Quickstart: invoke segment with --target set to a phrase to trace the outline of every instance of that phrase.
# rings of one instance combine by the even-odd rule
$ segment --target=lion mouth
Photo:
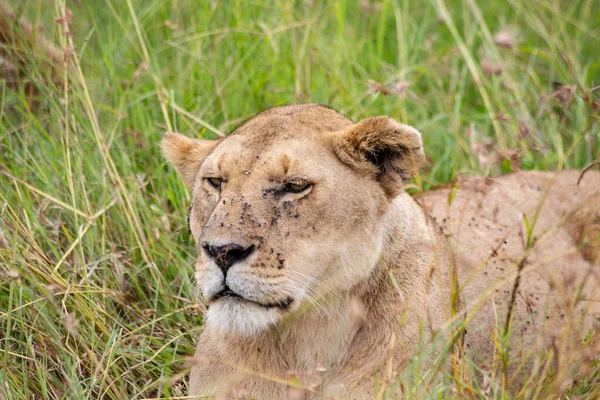
[[[290,297],[271,303],[266,303],[266,304],[247,299],[232,290],[226,285],[225,288],[215,295],[212,300],[216,301],[222,298],[232,298],[256,304],[267,309],[276,308],[284,310],[290,307],[294,300]]]

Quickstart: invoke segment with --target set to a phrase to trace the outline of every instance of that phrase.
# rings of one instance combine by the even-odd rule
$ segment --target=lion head
[[[386,117],[372,118],[356,123],[330,108],[309,104],[277,107],[264,111],[245,122],[226,138],[213,141],[189,138],[175,133],[165,134],[162,145],[166,159],[173,164],[192,194],[188,225],[197,245],[196,277],[201,293],[208,305],[207,324],[225,333],[251,336],[265,330],[307,305],[314,304],[325,296],[344,296],[369,277],[376,265],[381,251],[384,226],[383,216],[394,197],[402,191],[402,185],[416,173],[424,159],[420,134],[413,128]]]

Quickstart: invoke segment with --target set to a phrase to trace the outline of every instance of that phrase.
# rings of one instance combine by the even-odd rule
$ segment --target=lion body
[[[494,335],[505,332],[507,315],[520,265],[521,271],[518,289],[514,297],[511,324],[511,347],[508,379],[518,385],[530,379],[536,382],[546,365],[543,356],[552,351],[551,359],[559,359],[569,353],[579,355],[571,358],[591,361],[598,353],[590,354],[591,347],[583,346],[595,320],[600,319],[600,276],[598,268],[600,257],[600,172],[588,171],[577,185],[580,171],[570,170],[558,172],[521,172],[496,178],[471,178],[464,181],[449,203],[454,188],[444,188],[425,193],[418,200],[449,236],[457,259],[459,280],[471,319],[465,337],[466,352],[490,375],[501,369],[501,357],[494,343]],[[526,220],[533,224],[528,245]],[[559,370],[574,373],[581,364]]]
[[[401,189],[424,161],[419,133],[383,116],[356,124],[331,109],[315,105],[277,107],[253,117],[222,141],[191,140],[175,133],[164,137],[163,150],[193,192],[189,226],[199,246],[196,273],[201,293],[209,304],[205,328],[199,339],[190,376],[190,395],[219,394],[226,397],[289,398],[295,394],[349,398],[372,398],[394,380],[418,352],[436,339],[457,341],[450,321],[470,319],[464,344],[484,366],[494,365],[495,347],[488,332],[501,332],[519,265],[524,267],[512,313],[516,335],[528,349],[546,349],[553,344],[544,327],[555,333],[567,313],[588,325],[597,309],[588,299],[598,298],[598,279],[591,267],[598,257],[592,238],[598,232],[600,173],[589,171],[577,187],[577,172],[516,174],[493,180],[467,180],[459,188],[438,189],[413,199]],[[233,243],[244,252],[235,263],[224,263],[209,250]],[[545,198],[528,244],[523,215],[532,220],[541,198]],[[577,287],[580,302],[568,302]]]

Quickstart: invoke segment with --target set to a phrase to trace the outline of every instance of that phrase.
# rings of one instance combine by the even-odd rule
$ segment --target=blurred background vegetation
[[[160,398],[186,395],[186,362],[202,324],[203,306],[194,299],[192,277],[195,248],[184,223],[189,194],[163,161],[157,144],[165,131],[177,131],[192,136],[213,138],[227,133],[249,116],[274,105],[305,102],[325,103],[356,120],[385,113],[422,131],[429,163],[414,183],[424,191],[469,175],[496,175],[522,169],[581,168],[600,158],[600,52],[600,3],[596,0],[500,0],[275,1],[125,0],[11,0],[0,2],[0,399],[41,398]],[[436,393],[453,395],[451,380]]]

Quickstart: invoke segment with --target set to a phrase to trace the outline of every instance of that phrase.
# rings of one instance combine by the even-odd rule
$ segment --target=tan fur
[[[512,312],[511,339],[506,385],[514,387],[530,379],[533,387],[547,362],[554,367],[561,363],[559,372],[574,375],[557,377],[556,385],[564,384],[561,379],[578,379],[577,371],[584,366],[574,361],[590,360],[599,356],[598,347],[584,345],[591,328],[597,331],[600,314],[600,273],[597,255],[600,250],[600,241],[598,217],[600,210],[600,172],[590,170],[577,186],[580,171],[521,172],[494,179],[474,178],[464,180],[452,188],[440,189],[421,195],[419,201],[449,235],[459,262],[459,278],[471,320],[465,338],[466,349],[487,375],[502,374],[501,356],[493,343],[493,335],[497,337],[505,332],[507,315],[519,265],[523,266],[522,273]],[[533,221],[538,210],[539,214],[531,235],[532,245],[527,250],[527,230],[525,220]]]
[[[198,171],[206,155],[216,147],[218,141],[210,141],[194,139],[190,139],[177,133],[168,133],[164,135],[162,142],[163,153],[165,157],[175,168],[182,178],[187,187],[192,188]]]
[[[349,155],[355,158],[357,166],[361,164],[368,164],[367,168],[374,166],[378,169],[376,176],[389,197],[394,197],[402,191],[402,184],[416,174],[424,162],[425,158],[420,134],[410,126],[398,123],[387,117],[378,117],[365,120],[339,133],[339,139],[335,141],[335,151],[342,160]]]
[[[454,263],[444,235],[423,209],[430,211],[446,229],[458,251],[459,277],[469,279],[472,270],[479,274],[466,285],[465,296],[471,305],[502,275],[496,265],[499,261],[509,279],[475,316],[466,336],[468,347],[487,363],[493,358],[494,346],[490,345],[488,328],[503,323],[494,319],[496,302],[506,305],[503,289],[512,283],[515,261],[522,250],[517,239],[522,213],[530,215],[542,192],[530,187],[544,185],[551,175],[542,173],[516,174],[490,182],[474,180],[465,182],[448,207],[449,189],[441,189],[422,196],[418,203],[401,189],[425,161],[419,132],[384,116],[355,123],[333,110],[319,105],[299,105],[274,108],[254,116],[217,144],[170,134],[163,140],[163,150],[192,190],[190,228],[198,244],[197,282],[209,306],[205,328],[200,336],[190,378],[190,395],[218,394],[224,397],[289,398],[299,384],[308,397],[374,398],[379,386],[388,379],[390,371],[401,371],[424,343],[429,343],[436,334],[449,338],[448,320],[465,315],[456,292]],[[548,279],[556,279],[555,287],[572,275],[577,282],[591,268],[575,243],[575,234],[582,234],[589,249],[591,230],[580,226],[585,222],[565,223],[538,244],[546,246],[528,256],[527,274],[536,274],[534,284],[524,277],[520,293],[542,297],[548,290]],[[552,226],[600,189],[600,174],[589,172],[578,189],[574,172],[559,173],[556,186],[545,202],[554,206],[540,214],[535,233]],[[233,265],[227,273],[227,286],[245,299],[214,298],[223,285],[223,275],[201,244],[237,244],[255,249],[249,257]],[[526,310],[520,295],[513,316],[518,330],[523,326]],[[597,201],[571,213],[583,221],[598,210]],[[311,182],[303,193],[282,192],[285,183]],[[207,178],[223,179],[220,191],[211,186]],[[573,247],[574,251],[557,259],[550,255]],[[491,251],[504,233],[508,244]],[[289,308],[262,305],[285,304],[292,298]],[[540,272],[538,263],[551,272]],[[545,319],[541,311],[535,318]],[[485,268],[477,267],[486,259]]]

